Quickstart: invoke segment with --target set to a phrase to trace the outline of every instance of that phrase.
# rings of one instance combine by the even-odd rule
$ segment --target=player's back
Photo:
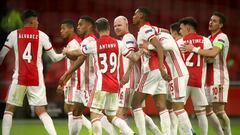
[[[13,79],[17,79],[18,80],[18,84],[22,85],[31,86],[35,86],[39,85],[39,81],[43,81],[42,69],[43,71],[42,60],[42,53],[43,47],[44,47],[45,50],[49,50],[53,47],[52,46],[48,44],[45,45],[45,47],[43,46],[45,44],[41,41],[48,40],[48,36],[44,33],[32,27],[24,27],[22,28],[14,31],[10,33],[6,42],[5,45],[10,47],[10,48],[14,47],[15,59],[15,71],[13,77]]]
[[[192,52],[185,52],[184,54],[185,58],[185,62],[188,69],[190,75],[188,84],[189,86],[198,87],[202,87],[205,79],[206,73],[206,65],[204,62],[204,57],[196,53]],[[184,43],[188,43],[193,45],[195,47],[203,49],[207,49],[211,48],[211,43],[209,43],[210,41],[206,38],[196,33],[191,33],[183,37],[183,39]]]
[[[102,90],[109,92],[113,92],[117,93],[119,89],[119,65],[120,51],[119,47],[118,42],[117,40],[109,36],[101,36],[97,41],[97,49],[98,61],[98,65],[102,75],[97,77],[99,78],[97,79],[102,79]]]

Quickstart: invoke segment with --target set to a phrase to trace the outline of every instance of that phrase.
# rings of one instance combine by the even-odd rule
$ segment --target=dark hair
[[[179,22],[176,22],[172,24],[171,23],[170,28],[174,31],[176,31],[180,36],[179,30],[180,32],[180,26]]]
[[[194,29],[195,31],[197,28],[197,23],[196,19],[195,19],[192,17],[185,17],[179,20],[179,24],[182,25],[180,24],[188,25],[192,26]]]
[[[108,20],[107,19],[102,17],[102,18],[97,19],[95,23],[96,27],[98,31],[104,31],[108,30],[110,25],[109,24]]]
[[[215,12],[214,11],[212,15],[217,16],[220,18],[220,23],[222,23],[224,25],[226,21],[226,19],[223,13],[216,11]]]
[[[94,27],[95,26],[95,22],[94,19],[89,16],[83,16],[79,18],[82,19],[89,23]]]
[[[23,12],[22,17],[23,22],[25,22],[28,18],[33,17],[38,17],[38,15],[36,11],[32,10],[27,10]]]
[[[69,26],[70,27],[74,28],[75,30],[75,24],[74,20],[70,19],[66,19],[60,24],[65,24]]]
[[[144,19],[145,21],[149,21],[150,19],[151,11],[147,8],[143,7],[139,7],[138,10],[140,12],[144,14]]]

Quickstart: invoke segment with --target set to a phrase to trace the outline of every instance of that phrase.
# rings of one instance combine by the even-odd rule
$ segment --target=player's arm
[[[49,49],[51,50],[47,50],[47,53],[50,58],[53,62],[57,62],[61,60],[65,57],[61,52],[61,54],[57,54],[53,48]]]
[[[67,47],[63,49],[63,54],[67,56],[67,58],[69,58],[71,60],[76,60],[78,56],[83,55],[82,50],[81,52],[81,48],[73,50],[70,51],[69,49],[71,48]]]
[[[165,79],[163,80],[168,80],[170,79],[168,75],[164,69],[163,61],[164,55],[163,56],[164,51],[163,53],[163,48],[160,42],[157,38],[156,36],[150,39],[150,43],[156,48],[156,51],[158,55],[159,69],[163,78]]]
[[[128,54],[130,55],[125,56],[129,59],[133,62],[137,62],[140,58],[143,53],[142,49],[138,49],[140,50],[136,52],[132,51]]]
[[[2,63],[5,57],[9,51],[10,47],[9,49],[8,47],[4,45],[0,52],[0,65],[2,65]]]
[[[129,64],[128,68],[126,72],[123,76],[121,80],[121,84],[123,85],[127,83],[128,82],[130,77],[130,73],[131,73],[135,63],[132,61],[130,61]]]

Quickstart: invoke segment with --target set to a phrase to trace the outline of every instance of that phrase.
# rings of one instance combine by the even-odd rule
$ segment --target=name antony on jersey
[[[38,39],[39,36],[35,34],[18,34],[18,38],[23,38],[34,39]]]

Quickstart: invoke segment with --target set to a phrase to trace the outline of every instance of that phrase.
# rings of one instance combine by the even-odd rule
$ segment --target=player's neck
[[[139,28],[146,24],[146,21],[143,21],[143,20],[139,22],[138,26]]]
[[[99,32],[99,34],[100,38],[102,36],[109,36],[110,35],[110,31],[103,31]]]
[[[28,24],[24,24],[24,27],[33,27],[34,29],[34,26],[30,24],[26,23]]]
[[[215,31],[211,31],[211,34],[212,36],[221,31],[221,29],[219,29]]]

